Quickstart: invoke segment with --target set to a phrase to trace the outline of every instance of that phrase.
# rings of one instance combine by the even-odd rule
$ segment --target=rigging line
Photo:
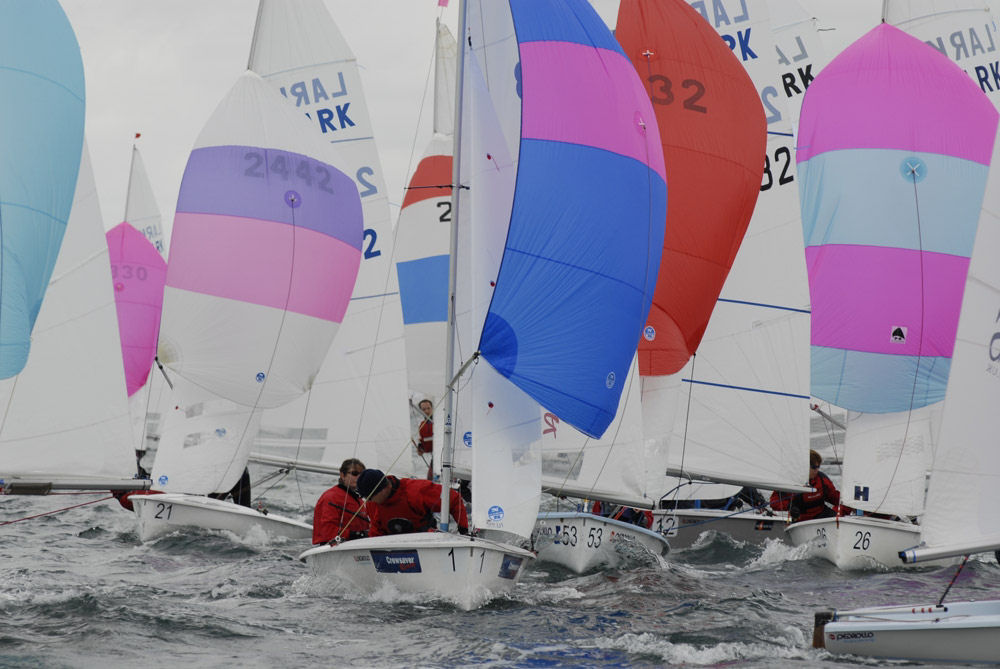
[[[78,504],[58,509],[16,519],[8,521],[0,522],[0,526],[8,525],[26,520],[34,519],[63,512],[69,510],[93,504],[114,498],[113,494]]]
[[[291,471],[289,468],[282,468],[274,472],[272,472],[256,482],[251,484],[251,490],[260,485],[272,479],[277,479],[270,485],[264,491],[253,497],[252,502],[256,502],[261,506],[264,496],[278,484],[288,476]]]
[[[938,607],[942,607],[944,601],[959,575],[961,573],[969,559],[970,555],[966,554],[963,559],[941,597],[937,605]]]
[[[692,400],[694,383],[690,383],[689,387],[683,433],[680,466],[680,471],[684,472],[684,462],[686,455],[687,434],[689,425],[691,404]],[[696,352],[691,355],[691,376],[694,377],[696,358]],[[676,510],[677,495],[679,494],[679,485],[674,489],[674,509]]]
[[[418,135],[426,104],[431,74],[435,66],[437,49],[437,31],[435,31],[435,37],[431,56],[428,67],[417,117],[412,137],[410,153],[407,163],[407,169],[406,174],[412,177],[413,163],[416,150],[417,135]],[[398,230],[398,217],[397,224],[394,229]],[[394,230],[394,243],[396,235]],[[395,242],[393,247],[395,250]]]
[[[900,464],[903,458],[911,422],[916,391],[919,380],[925,322],[925,291],[924,262],[921,225],[917,184],[917,170],[923,165],[919,164],[915,166],[907,164],[913,182],[916,222],[917,242],[919,262],[920,297],[920,327],[917,345],[916,367],[911,390],[911,396],[899,452],[892,474],[881,499],[875,508],[876,512],[880,510],[888,495],[899,469]]]
[[[606,466],[612,455],[614,448],[617,443],[618,436],[621,430],[623,421],[619,420],[615,427],[615,432],[607,451],[607,452],[595,479],[592,487],[590,491],[592,493]],[[635,375],[629,374],[628,377],[628,386],[626,390],[624,400],[620,400],[626,403],[621,406],[625,406],[629,400]],[[584,449],[580,449],[581,457]],[[623,416],[624,414],[624,408],[623,410]],[[638,371],[637,366],[636,369]]]
[[[299,461],[300,459],[305,427],[311,401],[312,392],[315,385],[315,378],[314,376],[306,395],[306,405],[303,412],[302,419],[299,429],[299,433],[296,447],[295,460]],[[300,500],[300,506],[306,507],[299,478],[296,471],[294,478]]]

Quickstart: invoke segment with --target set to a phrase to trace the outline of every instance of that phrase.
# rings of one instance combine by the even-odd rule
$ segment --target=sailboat
[[[242,476],[263,409],[289,403],[308,391],[345,313],[361,256],[361,203],[353,181],[329,163],[337,161],[332,149],[316,142],[305,119],[289,107],[256,73],[248,72],[239,79],[207,122],[190,156],[181,186],[173,229],[159,341],[159,358],[172,377],[174,409],[166,418],[152,475],[155,489],[166,494],[133,498],[141,538],[148,539],[183,525],[301,539],[311,536],[310,525],[202,496],[230,489]]]
[[[627,381],[620,413],[606,437],[591,441],[549,416],[543,442],[543,486],[557,496],[570,495],[609,504],[648,509],[659,508],[676,394],[665,389],[664,378],[679,371],[698,347],[755,206],[762,175],[766,136],[763,110],[758,94],[742,65],[708,22],[682,0],[659,2],[624,0],[618,7],[616,38],[645,82],[657,118],[672,195],[668,205],[663,255],[652,307],[639,343],[636,368]],[[654,555],[666,554],[669,544],[662,532],[576,510],[541,512],[534,542],[540,559],[560,563],[579,573],[600,565],[615,564],[618,551],[635,553],[628,544],[640,544]]]
[[[135,459],[132,451],[127,400],[104,227],[84,135],[84,78],[82,61],[74,33],[58,2],[42,0],[33,3],[7,2],[0,4],[0,64],[0,90],[4,91],[5,122],[0,129],[5,159],[0,167],[1,215],[4,229],[0,277],[0,367],[7,378],[0,383],[0,406],[4,417],[0,430],[0,478],[4,494],[44,494],[54,490],[137,489]],[[27,346],[28,328],[31,333],[30,357]]]
[[[921,545],[901,552],[899,557],[911,564],[981,552],[1000,550],[1000,519],[995,512],[997,486],[1000,482],[1000,454],[995,443],[996,406],[1000,399],[1000,278],[995,258],[1000,245],[1000,171],[994,168],[989,173],[965,285],[942,415],[942,422],[927,493],[927,509],[921,520]],[[823,611],[816,614],[813,644],[834,653],[935,662],[996,662],[1000,657],[1000,600],[968,601],[946,601],[951,585],[937,601],[840,611]],[[993,167],[999,164],[1000,135],[991,142]],[[991,129],[996,134],[996,116]]]
[[[591,437],[599,437],[613,421],[651,295],[661,248],[666,199],[662,154],[650,104],[633,69],[591,7],[583,0],[479,2],[461,4],[454,174],[449,326],[445,379],[461,361],[457,397],[449,393],[436,426],[443,426],[441,532],[382,536],[313,548],[300,556],[318,574],[332,576],[365,593],[386,586],[405,592],[450,599],[466,610],[511,590],[533,555],[510,541],[526,541],[535,522],[540,495],[540,459],[536,448],[542,432],[541,407]],[[452,465],[452,434],[472,453],[472,525],[484,536],[460,537],[448,534],[448,495]]]
[[[670,438],[668,474],[654,528],[667,534],[674,549],[690,546],[703,532],[713,530],[743,541],[758,543],[781,537],[783,514],[772,515],[760,509],[709,508],[702,500],[730,500],[745,486],[787,491],[804,490],[809,423],[808,332],[809,314],[806,269],[801,253],[802,238],[792,153],[794,144],[791,121],[773,57],[776,52],[765,0],[721,0],[712,3],[688,2],[736,59],[752,82],[752,99],[743,96],[741,106],[752,106],[753,119],[763,113],[765,128],[754,129],[755,157],[744,158],[759,178],[743,185],[752,213],[745,235],[729,237],[729,247],[715,253],[732,264],[722,286],[705,291],[707,321],[694,321],[700,338],[682,350],[674,369],[653,370],[643,378],[643,404],[647,437]],[[654,328],[655,339],[640,342],[640,351],[660,340],[659,328]],[[713,192],[702,198],[715,202],[719,196]],[[694,203],[696,213],[707,205]],[[719,240],[705,242],[708,249]]]
[[[924,513],[925,475],[932,461],[937,419],[948,380],[963,290],[991,158],[998,113],[974,83],[942,54],[885,22],[854,43],[827,66],[810,88],[803,106],[798,153],[812,308],[812,395],[849,410],[841,502],[869,514],[815,519],[790,525],[785,531],[794,545],[810,544],[815,552],[843,569],[898,566],[897,553],[919,542],[920,526],[908,520]]]

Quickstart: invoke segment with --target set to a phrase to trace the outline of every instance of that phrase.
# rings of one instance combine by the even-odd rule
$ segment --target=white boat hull
[[[821,622],[819,613],[813,642],[816,647],[825,647],[830,653],[933,662],[1000,662],[1000,599],[991,601],[946,603],[941,609],[932,604],[910,607],[894,606],[833,613],[831,622]]]
[[[544,512],[539,514],[532,537],[533,547],[537,552],[539,560],[559,564],[577,573],[581,573],[603,566],[612,566],[631,556],[635,557],[637,547],[643,555],[665,556],[670,548],[667,538],[660,534],[628,523],[583,512]]]
[[[803,521],[789,525],[784,529],[788,542],[795,546],[809,545],[811,554],[824,558],[842,570],[857,570],[891,568],[898,568],[906,566],[899,557],[899,552],[920,544],[920,526],[911,523],[864,516],[844,516],[839,518],[826,518]],[[950,564],[953,560],[921,563],[925,565]]]
[[[787,523],[787,514],[779,512],[771,516],[753,511],[742,513],[718,509],[681,509],[676,511],[664,510],[654,511],[654,523],[652,529],[668,537],[671,548],[675,550],[690,547],[702,533],[710,530],[726,534],[739,541],[754,544],[762,544],[768,539],[785,541],[784,529]]]
[[[144,496],[136,495],[129,498],[137,517],[140,540],[148,541],[184,527],[229,531],[245,539],[265,538],[269,539],[284,538],[294,540],[312,540],[312,525],[274,514],[268,514],[232,503],[201,496],[172,493]]]
[[[317,546],[301,554],[299,559],[309,564],[312,575],[336,581],[338,586],[348,585],[353,592],[372,594],[391,588],[400,593],[450,601],[465,610],[471,610],[511,591],[534,556],[531,552],[511,545],[483,539],[437,532],[383,536],[349,541],[336,545]]]

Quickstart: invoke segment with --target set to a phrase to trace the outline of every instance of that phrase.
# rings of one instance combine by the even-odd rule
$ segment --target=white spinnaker
[[[133,146],[128,185],[124,221],[128,222],[137,230],[143,233],[160,253],[165,256],[167,252],[163,232],[161,212],[158,206],[139,150],[137,146]]]
[[[827,60],[818,29],[817,19],[806,12],[796,0],[767,0],[778,61],[780,91],[784,96],[793,128],[797,134],[800,110],[805,91]]]
[[[300,428],[323,433],[324,462],[338,465],[346,457],[360,457],[366,465],[405,474],[412,470],[409,458],[409,417],[406,387],[406,366],[398,288],[393,263],[393,232],[385,186],[355,57],[321,0],[261,0],[249,66],[285,96],[290,105],[309,116],[317,133],[335,147],[341,158],[330,163],[356,180],[362,199],[365,232],[360,270],[348,311],[326,361],[309,394],[278,412],[266,412],[261,425],[276,433],[298,433]]]
[[[32,348],[27,365],[19,375],[0,383],[0,405],[3,411],[0,439],[4,476],[15,474],[47,474],[77,478],[86,476],[131,478],[136,471],[108,248],[88,151],[85,141],[73,205],[59,255],[32,336]]]
[[[669,465],[695,474],[704,473],[765,488],[777,486],[800,486],[807,480],[809,425],[809,297],[795,169],[792,128],[773,55],[775,49],[765,0],[720,0],[712,5],[689,1],[732,47],[758,89],[765,110],[768,131],[766,169],[754,213],[697,353],[678,375],[679,380],[661,379],[643,383],[643,411],[647,438],[664,439],[662,413],[677,415],[670,441]],[[734,489],[727,486],[711,497],[727,497]],[[681,398],[671,398],[670,388],[678,388]]]
[[[927,546],[955,548],[954,554],[961,554],[964,546],[990,544],[1000,547],[1000,516],[996,512],[997,491],[1000,487],[1000,449],[996,445],[1000,400],[1000,263],[995,262],[1000,245],[1000,147],[999,132],[994,146],[986,189],[963,299],[939,435],[927,496],[927,510],[922,519],[922,539]]]
[[[996,12],[983,0],[885,0],[883,19],[935,48],[959,65],[980,87],[995,106],[1000,108],[1000,27],[996,22]]]
[[[849,412],[844,448],[845,455],[841,488],[841,496],[844,503],[852,508],[904,516],[917,516],[923,513],[928,471],[932,460],[935,433],[939,427],[942,405],[938,402],[916,410],[882,414]],[[901,450],[905,442],[905,455]]]
[[[223,398],[253,408],[277,407],[292,401],[309,389],[340,325],[334,321],[234,299],[229,299],[176,287],[182,273],[193,271],[211,272],[213,268],[190,268],[181,263],[175,242],[168,268],[158,349],[160,361],[176,373]],[[194,150],[211,147],[242,146],[284,150],[329,162],[335,151],[315,142],[307,125],[256,74],[249,72],[241,76],[210,117],[196,141]],[[286,262],[290,277],[295,241],[293,226],[289,226],[286,248],[273,248],[274,262]],[[185,186],[205,190],[204,184],[181,183],[182,196]],[[331,287],[327,290],[348,290],[348,287]]]

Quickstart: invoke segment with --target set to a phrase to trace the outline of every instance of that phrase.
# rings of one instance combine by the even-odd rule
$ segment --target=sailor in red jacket
[[[366,500],[370,521],[369,537],[435,530],[433,513],[441,510],[442,485],[421,479],[400,478],[385,475],[382,471],[375,469],[366,469],[357,480],[357,493]],[[449,498],[451,516],[456,520],[460,534],[468,534],[468,519],[465,507],[458,492],[451,489]]]
[[[344,461],[340,467],[338,484],[323,493],[317,502],[314,512],[313,529],[313,544],[326,543],[339,537],[343,540],[355,539],[367,536],[369,523],[364,504],[354,489],[357,478],[365,469],[364,463],[357,459],[351,458]]]
[[[830,479],[818,469],[822,462],[822,458],[815,450],[810,450],[810,477],[807,484],[814,488],[813,492],[795,494],[788,508],[790,516],[793,522],[797,522],[835,516],[839,508],[840,500],[840,494]],[[828,503],[834,508],[828,507]]]
[[[416,446],[418,454],[431,454],[433,450],[433,405],[431,401],[427,399],[423,399],[417,405],[425,417],[421,422],[418,427],[419,440]]]

